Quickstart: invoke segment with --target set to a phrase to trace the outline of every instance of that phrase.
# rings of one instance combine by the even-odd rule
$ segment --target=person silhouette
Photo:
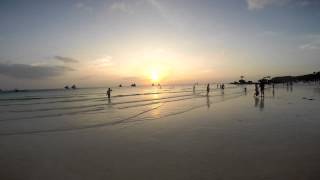
[[[112,89],[110,88],[108,88],[107,93],[106,93],[109,100],[111,97],[111,93]]]
[[[260,83],[260,87],[261,97],[264,97],[264,93],[265,85],[263,79]]]
[[[194,84],[193,87],[193,93],[195,93],[196,88],[196,84]]]
[[[255,96],[259,96],[259,93],[258,84],[255,84]]]
[[[209,95],[210,89],[210,84],[207,84],[207,97]]]

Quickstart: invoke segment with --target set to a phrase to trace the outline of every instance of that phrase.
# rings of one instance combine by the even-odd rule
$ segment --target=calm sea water
[[[1,114],[0,121],[0,135],[22,134],[63,131],[69,131],[131,122],[145,120],[150,120],[185,112],[196,108],[208,106],[213,103],[241,96],[245,93],[243,87],[231,85],[227,85],[224,91],[216,87],[216,85],[212,85],[209,97],[206,96],[206,85],[198,85],[195,92],[193,92],[192,86],[163,86],[162,88],[156,87],[131,87],[113,88],[112,97],[109,101],[106,95],[106,88],[93,88],[70,90],[47,90],[12,93],[4,93],[0,94],[0,110]],[[251,86],[247,90],[249,91],[253,90]]]
[[[198,85],[195,92],[193,92],[192,86],[163,86],[162,88],[156,87],[131,87],[113,88],[111,100],[106,97],[106,88],[93,88],[70,90],[47,90],[12,93],[0,93],[0,110],[1,114],[0,121],[0,135],[7,136],[5,135],[28,134],[67,131],[95,128],[106,126],[131,123],[141,121],[153,120],[165,117],[179,114],[199,108],[210,107],[212,104],[234,99],[243,96],[253,95],[254,86],[244,86],[226,85],[225,90],[221,90],[215,85],[211,85],[211,91],[208,97],[206,94],[206,85]],[[317,98],[320,93],[313,86],[305,85],[295,85],[294,96],[292,93],[292,87],[288,87],[281,85],[276,85],[276,92],[277,99],[282,99],[289,101],[291,97],[300,99],[304,97],[309,98],[312,94]],[[275,98],[275,94],[271,92],[271,87],[267,87],[266,91],[269,91],[266,98]],[[247,92],[244,91],[244,87],[247,87]]]

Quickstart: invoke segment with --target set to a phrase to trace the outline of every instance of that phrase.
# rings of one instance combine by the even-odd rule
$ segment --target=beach
[[[261,179],[284,180],[320,179],[320,123],[319,119],[320,89],[318,85],[298,83],[290,87],[277,83],[274,90],[268,85],[264,97],[253,97],[254,87],[249,85],[246,93],[243,86],[227,85],[226,90],[216,89],[214,84],[208,97],[203,86],[197,86],[194,93],[191,86],[175,86],[124,88],[113,88],[111,101],[107,99],[105,94],[106,88],[25,92],[0,95],[0,179],[149,179],[183,180],[190,179],[244,179]]]

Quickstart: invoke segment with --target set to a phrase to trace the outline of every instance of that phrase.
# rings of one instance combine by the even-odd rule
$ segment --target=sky
[[[149,84],[153,83],[170,84],[218,82],[230,82],[238,79],[243,75],[245,79],[255,81],[265,76],[298,75],[320,71],[320,1],[316,0],[70,0],[66,1],[58,0],[53,1],[37,0],[1,0],[0,5],[0,89],[21,88],[60,88],[66,85],[76,84],[81,87],[128,85],[134,82],[138,84]]]

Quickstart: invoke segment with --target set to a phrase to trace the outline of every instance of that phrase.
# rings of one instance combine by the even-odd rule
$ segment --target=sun
[[[159,75],[158,71],[154,70],[151,71],[151,76],[150,77],[153,83],[154,82],[158,82],[159,80]]]

